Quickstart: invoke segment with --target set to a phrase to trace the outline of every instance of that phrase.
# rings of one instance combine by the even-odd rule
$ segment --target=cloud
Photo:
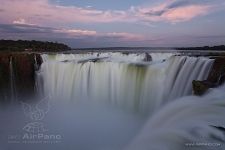
[[[64,37],[70,38],[81,39],[86,39],[88,37],[90,39],[104,39],[113,40],[111,39],[118,41],[137,41],[144,40],[145,38],[144,36],[136,34],[129,33],[123,32],[111,32],[107,33],[94,31],[93,30],[89,30],[71,29],[53,29],[51,30],[55,33],[64,34]]]
[[[140,18],[147,22],[147,21],[154,22],[164,21],[174,23],[179,22],[188,21],[196,17],[200,17],[199,16],[205,15],[211,12],[210,10],[212,10],[212,6],[208,4],[194,3],[190,1],[182,0],[176,0],[172,1],[169,1],[165,3],[163,3],[153,7],[148,7],[136,8],[136,15]]]
[[[160,36],[150,36],[146,37],[141,35],[123,32],[114,32],[104,33],[91,30],[69,29],[56,28],[48,27],[43,27],[35,25],[13,24],[0,24],[0,39],[12,39],[16,40],[20,39],[29,40],[35,40],[54,41],[63,42],[70,45],[70,46],[75,48],[96,47],[103,47],[134,46],[152,46],[150,47],[158,46],[162,47],[163,46],[199,46],[210,45],[220,45],[224,43],[225,35],[221,33],[221,35],[212,35],[208,34],[200,35],[181,35],[175,36],[177,35],[164,36],[166,35]]]
[[[67,34],[71,36],[96,36],[97,34],[97,32],[96,31],[86,30],[72,29],[54,29],[53,31],[56,33],[62,33]]]
[[[14,19],[13,24],[24,25],[34,25],[36,24],[28,23],[25,19],[21,18],[17,20],[15,20]]]
[[[5,10],[0,12],[0,23],[21,23],[25,24],[29,22],[31,24],[36,24],[46,26],[59,26],[67,24],[80,23],[100,23],[123,22],[141,22],[170,22],[172,23],[177,22],[188,21],[194,18],[210,13],[215,10],[212,6],[216,4],[211,1],[207,0],[204,1],[200,0],[176,0],[166,1],[155,6],[136,7],[132,7],[127,10],[101,10],[95,9],[91,7],[85,7],[67,6],[63,6],[56,4],[51,3],[47,0],[37,0],[33,1],[29,0],[0,0],[1,3],[0,10]]]
[[[66,39],[73,39],[88,40],[97,41],[97,42],[101,40],[106,41],[130,41],[128,42],[143,40],[144,38],[143,36],[135,34],[129,33],[120,33],[116,32],[110,33],[104,33],[91,30],[70,29],[53,28],[49,27],[41,27],[36,25],[18,24],[0,24],[0,38],[9,38],[14,37],[15,39],[23,37],[28,39],[30,38],[35,39],[39,38],[48,39],[55,39],[61,37],[59,38]]]
[[[172,3],[171,3],[166,7],[170,9],[186,6],[191,4],[193,3],[189,0],[190,1],[184,0],[179,0],[177,1],[172,1]]]
[[[110,33],[100,34],[100,36],[111,39],[111,38],[120,40],[121,41],[139,41],[146,40],[144,36],[135,34],[127,33],[123,32],[117,33],[119,32],[114,32]]]
[[[81,22],[85,23],[94,22],[102,22],[104,23],[116,21],[121,21],[125,19],[125,15],[127,14],[122,11],[103,11],[90,8],[84,8],[72,6],[62,6],[54,4],[49,3],[47,0],[37,0],[33,1],[29,0],[10,0],[4,1],[6,0],[0,0],[1,4],[0,9],[4,9],[5,11],[1,13],[0,12],[1,23],[11,23],[15,21],[16,20],[20,20],[21,23],[21,18],[33,24],[50,25],[66,23],[72,23]]]
[[[0,39],[11,39],[16,40],[20,39],[27,40],[34,40],[55,41],[62,42],[67,44],[74,48],[97,47],[107,47],[112,46],[110,47],[123,46],[143,46],[143,42],[147,40],[145,37],[141,35],[123,32],[122,33],[118,32],[108,32],[110,33],[104,32],[99,32],[91,30],[71,29],[59,28],[47,27],[43,27],[35,25],[15,24],[0,24]]]
[[[33,33],[37,34],[46,33],[46,34],[53,33],[53,29],[55,28],[46,27],[42,27],[35,25],[19,24],[0,24],[0,29],[1,33],[5,34],[3,35],[11,33],[16,34],[35,34]]]
[[[190,5],[191,6],[186,6],[177,8],[175,9],[171,9],[167,11],[161,15],[162,18],[167,20],[171,22],[178,22],[187,21],[199,16],[204,15],[208,13],[210,9],[210,6]]]
[[[21,19],[13,21],[13,24],[26,24],[26,23],[25,19]]]

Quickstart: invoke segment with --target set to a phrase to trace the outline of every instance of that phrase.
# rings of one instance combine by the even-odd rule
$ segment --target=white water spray
[[[214,90],[202,97],[191,96],[178,99],[172,102],[158,110],[156,112],[152,117],[150,117],[145,126],[139,134],[126,150],[144,150],[148,149],[161,150],[187,150],[191,149],[196,150],[224,150],[225,148],[224,141],[225,143],[225,136],[224,132],[225,122],[224,118],[225,114],[225,96],[224,89],[225,91],[225,86]],[[222,130],[217,128],[215,127],[222,127]]]

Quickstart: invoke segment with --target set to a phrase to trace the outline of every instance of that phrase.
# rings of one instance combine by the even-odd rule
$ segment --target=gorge
[[[20,101],[33,105],[37,104],[41,101],[50,102],[52,107],[46,116],[47,119],[43,121],[48,128],[50,132],[61,135],[65,139],[61,143],[54,145],[48,144],[49,148],[59,149],[67,145],[80,150],[97,149],[144,149],[149,148],[163,150],[186,149],[191,148],[187,145],[193,142],[212,142],[217,143],[217,146],[212,148],[224,148],[223,144],[224,138],[223,132],[215,127],[224,127],[225,123],[221,121],[225,113],[223,87],[213,90],[209,87],[215,83],[217,87],[223,83],[224,57],[202,57],[188,56],[179,52],[173,53],[145,53],[97,52],[75,54],[73,53],[41,53],[0,54],[0,77],[1,93],[0,97],[2,105],[9,103],[19,105]],[[15,128],[14,124],[23,124],[25,119],[20,110],[10,112],[22,120],[15,122],[12,120],[12,126],[8,127],[3,124],[3,128]],[[21,143],[8,146],[3,144],[6,148],[20,147],[21,148],[30,146]],[[191,96],[194,94],[202,94],[202,85],[205,93],[203,97]],[[7,111],[1,113],[3,118],[9,115]],[[164,148],[160,142],[168,146]],[[37,149],[44,147],[40,145]],[[2,131],[5,135],[9,134]]]

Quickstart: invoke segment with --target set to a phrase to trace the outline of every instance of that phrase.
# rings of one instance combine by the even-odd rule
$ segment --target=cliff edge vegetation
[[[16,40],[18,41],[10,40],[0,40],[0,52],[3,52],[8,51],[12,52],[17,51],[15,52],[24,51],[36,51],[40,52],[45,51],[53,51],[53,52],[69,50],[71,49],[70,47],[64,44],[55,42],[49,42],[39,41],[31,40],[33,41],[21,40]]]

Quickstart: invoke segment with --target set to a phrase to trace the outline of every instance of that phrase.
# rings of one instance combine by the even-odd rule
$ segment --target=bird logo
[[[49,112],[50,106],[48,98],[50,97],[46,97],[40,101],[35,105],[33,105],[22,102],[22,106],[24,114],[29,118],[32,122],[29,123],[24,126],[23,129],[24,130],[28,132],[35,133],[39,133],[49,131],[44,127],[44,123],[42,121],[45,117],[48,112]]]

